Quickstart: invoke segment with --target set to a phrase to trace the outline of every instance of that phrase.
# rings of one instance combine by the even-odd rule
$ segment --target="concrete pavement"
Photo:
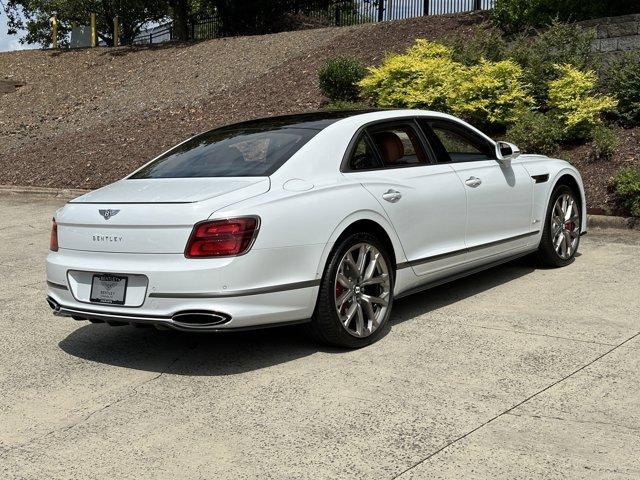
[[[0,479],[314,478],[422,479],[453,478],[640,478],[640,274],[640,234],[623,231],[593,231],[582,240],[580,257],[566,269],[543,270],[521,260],[396,302],[390,333],[375,345],[355,352],[318,347],[294,327],[223,335],[200,335],[90,324],[52,317],[44,300],[44,265],[52,213],[64,200],[40,195],[0,193],[0,300],[4,306],[0,336]]]

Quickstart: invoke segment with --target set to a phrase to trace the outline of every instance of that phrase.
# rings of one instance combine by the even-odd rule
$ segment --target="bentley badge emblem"
[[[109,220],[109,219],[117,214],[121,210],[107,209],[101,209],[100,208],[99,213],[105,220]]]

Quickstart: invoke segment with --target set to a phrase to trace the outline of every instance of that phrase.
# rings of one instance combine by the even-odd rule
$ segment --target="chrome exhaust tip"
[[[193,329],[203,328],[220,325],[226,323],[231,320],[231,317],[225,314],[207,311],[186,311],[173,314],[172,319],[173,323],[184,328],[195,328]]]

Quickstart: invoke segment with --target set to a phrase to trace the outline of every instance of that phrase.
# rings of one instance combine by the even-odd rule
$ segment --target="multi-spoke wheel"
[[[538,254],[541,261],[548,266],[560,267],[572,262],[579,246],[581,225],[581,209],[573,191],[568,186],[559,186],[552,194],[548,210]]]
[[[579,241],[580,230],[578,206],[576,202],[570,194],[564,193],[559,196],[555,202],[550,220],[554,250],[561,258],[565,260],[572,256],[576,249]]]
[[[335,280],[335,305],[337,314],[342,324],[348,333],[357,337],[365,337],[371,335],[380,325],[386,314],[389,305],[388,300],[390,293],[390,279],[387,265],[380,251],[373,245],[366,243],[359,243],[350,248],[344,255],[340,262]]]
[[[389,317],[393,300],[393,269],[387,253],[378,240],[368,233],[358,233],[350,236],[340,243],[333,252],[324,273],[315,314],[311,326],[314,333],[326,342],[334,345],[350,347],[360,347],[371,343],[379,337]]]

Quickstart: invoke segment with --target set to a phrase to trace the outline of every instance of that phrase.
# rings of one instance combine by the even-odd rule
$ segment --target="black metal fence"
[[[298,0],[291,3],[291,7],[281,13],[284,18],[278,24],[278,30],[328,26],[343,26],[403,19],[429,15],[439,15],[491,9],[496,0]],[[202,40],[242,34],[232,23],[238,21],[219,13],[211,17],[202,19],[194,19],[189,22],[188,35],[190,40]],[[150,44],[161,43],[175,39],[172,23],[170,22],[146,30],[137,35],[133,41],[134,44]],[[264,18],[243,19],[242,24],[245,33],[266,33]]]

